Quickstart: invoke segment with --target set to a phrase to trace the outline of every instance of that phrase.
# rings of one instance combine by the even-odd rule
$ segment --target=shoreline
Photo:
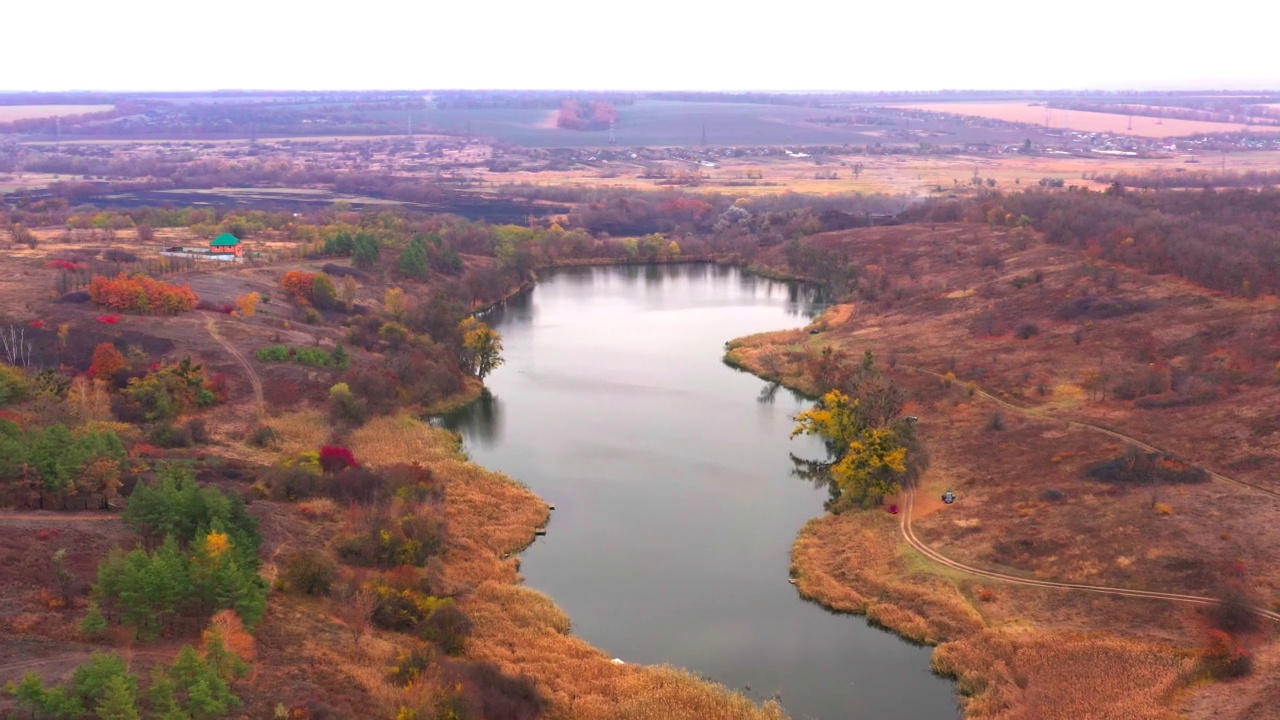
[[[801,528],[791,549],[793,583],[802,597],[830,611],[863,615],[867,621],[910,642],[932,646],[931,672],[952,681],[963,704],[963,717],[975,720],[1003,717],[1016,710],[1031,712],[1028,688],[1051,693],[1060,691],[1062,673],[1074,673],[1095,691],[1076,718],[1121,702],[1137,702],[1116,678],[1143,675],[1156,698],[1144,698],[1143,713],[1133,717],[1170,718],[1200,680],[1192,652],[1155,634],[1120,632],[1111,617],[1139,617],[1146,611],[1141,601],[1113,608],[1108,601],[1074,594],[1053,599],[1087,615],[1087,622],[1045,614],[1039,591],[987,580],[938,565],[904,541],[899,517],[880,512],[851,511],[814,517]],[[804,364],[815,350],[834,344],[825,335],[857,316],[854,305],[834,305],[811,323],[820,333],[782,330],[736,338],[726,343],[725,364],[812,397]],[[926,497],[945,489],[948,479],[966,467],[963,458],[946,456],[944,443],[917,487]],[[859,346],[835,341],[834,346],[849,351]],[[1110,664],[1114,672],[1097,672],[1100,662]]]

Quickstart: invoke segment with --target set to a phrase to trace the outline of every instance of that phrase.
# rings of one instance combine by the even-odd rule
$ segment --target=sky
[[[6,28],[0,46],[0,90],[429,89],[460,88],[627,90],[844,90],[861,91],[967,89],[1280,89],[1280,58],[1271,47],[1279,14],[1270,3],[1238,0],[1191,4],[1120,0],[1069,0],[1065,2],[930,0],[735,2],[696,0],[634,0],[630,3],[571,0],[367,0],[339,3],[268,0],[219,0],[197,3],[168,0],[61,0],[57,3],[8,0],[0,21]]]

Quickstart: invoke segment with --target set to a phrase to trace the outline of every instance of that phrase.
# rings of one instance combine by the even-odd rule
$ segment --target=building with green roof
[[[233,254],[237,257],[242,257],[244,250],[240,239],[229,233],[223,233],[213,240],[210,244],[210,249],[211,253],[220,254]]]

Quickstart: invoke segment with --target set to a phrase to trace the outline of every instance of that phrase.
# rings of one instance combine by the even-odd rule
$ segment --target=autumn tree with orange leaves
[[[128,276],[122,273],[114,279],[103,276],[94,276],[89,289],[91,299],[94,303],[115,309],[155,314],[175,314],[194,309],[199,301],[198,295],[187,285],[178,286],[142,275]]]
[[[127,368],[127,363],[123,355],[113,343],[103,342],[97,345],[94,351],[92,363],[89,369],[89,375],[99,380],[111,380],[118,372]]]

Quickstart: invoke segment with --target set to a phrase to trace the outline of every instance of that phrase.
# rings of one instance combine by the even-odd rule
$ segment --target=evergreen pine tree
[[[103,698],[96,707],[98,720],[142,720],[137,707],[134,687],[130,684],[125,676],[115,676],[110,679],[105,686]]]
[[[412,238],[401,255],[397,266],[400,273],[408,277],[419,280],[426,280],[429,275],[429,256],[425,240],[419,235]]]

